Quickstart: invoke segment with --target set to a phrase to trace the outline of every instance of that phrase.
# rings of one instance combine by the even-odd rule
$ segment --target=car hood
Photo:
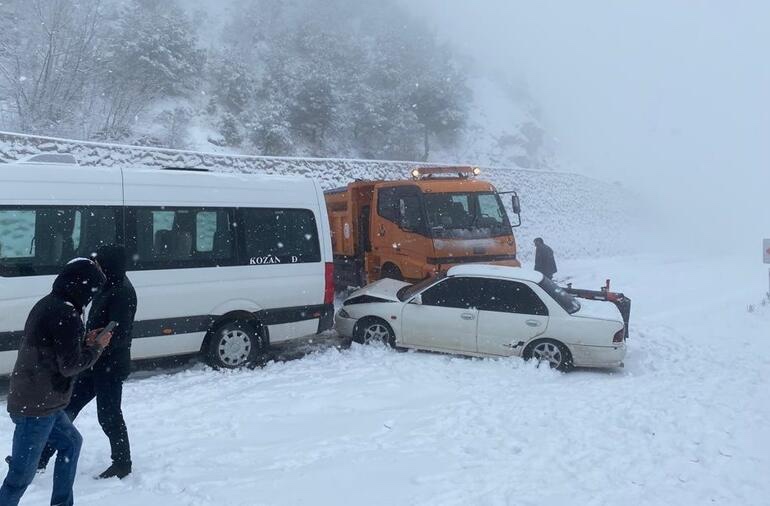
[[[391,279],[382,279],[366,286],[352,293],[347,300],[364,295],[383,299],[389,301],[393,301],[398,302],[399,300],[396,294],[402,288],[411,284]]]
[[[578,301],[581,306],[580,310],[571,315],[575,317],[597,319],[611,321],[615,321],[623,323],[622,315],[614,303],[606,301],[602,301],[578,298]]]

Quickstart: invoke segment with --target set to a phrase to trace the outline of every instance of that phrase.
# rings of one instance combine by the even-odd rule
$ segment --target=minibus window
[[[241,209],[245,247],[244,264],[255,265],[320,262],[321,258],[316,220],[312,211],[301,209]]]
[[[103,244],[116,243],[118,222],[116,216],[120,214],[119,208],[111,207],[37,206],[3,207],[0,210],[0,276],[24,276],[56,274],[61,266],[75,257],[87,257]]]
[[[215,234],[217,229],[217,213],[212,211],[203,211],[196,214],[196,251],[201,252],[209,252],[213,251]]]
[[[132,208],[129,214],[133,217],[132,224],[135,228],[135,241],[136,259],[133,267],[140,270],[155,269],[212,267],[223,265],[231,265],[235,262],[234,253],[234,232],[230,222],[231,211],[227,209],[201,208]]]
[[[21,210],[8,209],[4,210],[0,210],[0,259],[8,259],[29,258],[35,256],[35,247],[34,240],[35,234],[36,212],[33,210]]]

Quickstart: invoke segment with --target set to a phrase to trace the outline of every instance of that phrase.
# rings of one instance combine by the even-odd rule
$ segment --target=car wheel
[[[561,371],[569,371],[573,366],[573,360],[569,349],[563,344],[555,340],[549,339],[543,339],[535,341],[529,345],[525,351],[524,356],[525,360],[533,359],[537,360],[538,364],[544,363],[548,363],[551,368]]]
[[[256,362],[257,357],[264,351],[263,341],[260,333],[254,323],[241,320],[233,320],[221,324],[211,331],[206,352],[206,362],[215,369],[233,369],[245,366]]]
[[[380,318],[366,318],[359,322],[356,327],[353,340],[361,344],[370,344],[380,342],[385,344],[392,348],[395,348],[395,335],[392,329],[388,323],[381,319]]]
[[[381,274],[381,278],[387,278],[392,279],[398,281],[404,281],[403,275],[400,269],[395,265],[388,263],[383,266]]]

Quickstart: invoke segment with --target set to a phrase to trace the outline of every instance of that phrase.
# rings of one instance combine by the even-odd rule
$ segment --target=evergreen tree
[[[107,71],[102,82],[105,94],[103,136],[111,138],[124,136],[128,133],[130,121],[145,109],[150,102],[162,96],[180,96],[194,88],[202,68],[204,53],[198,48],[196,35],[186,14],[174,1],[148,0],[133,0],[123,6],[115,16],[115,22],[108,41],[104,59]]]

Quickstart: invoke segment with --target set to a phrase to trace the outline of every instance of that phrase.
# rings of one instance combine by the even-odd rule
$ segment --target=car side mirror
[[[511,202],[512,208],[513,213],[519,215],[521,212],[521,208],[520,201],[518,195],[514,194],[513,194],[511,198]]]
[[[421,305],[423,304],[421,294],[418,294],[410,300],[409,304]]]

